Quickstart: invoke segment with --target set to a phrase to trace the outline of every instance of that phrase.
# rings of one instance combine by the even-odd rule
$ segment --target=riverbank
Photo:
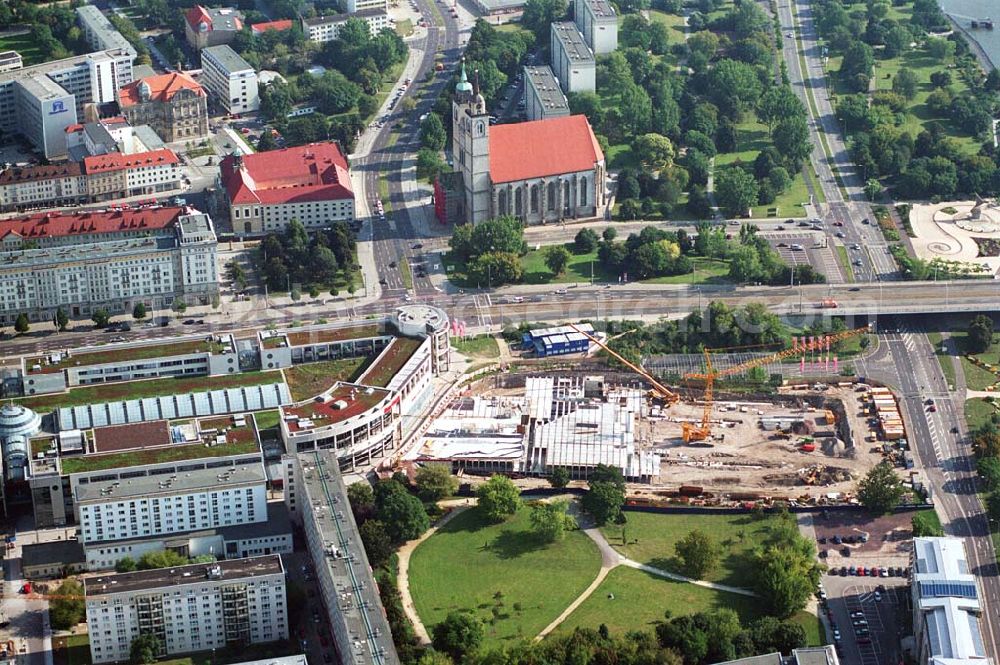
[[[987,53],[969,30],[961,25],[953,16],[945,12],[945,15],[955,30],[963,35],[984,71],[988,72],[997,67]]]

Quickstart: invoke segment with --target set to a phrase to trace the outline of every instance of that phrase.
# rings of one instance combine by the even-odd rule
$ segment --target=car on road
[[[187,319],[182,322],[183,325],[194,325],[196,324],[196,320],[194,319]]]
[[[779,248],[783,248],[788,247],[788,244],[783,242],[779,242],[776,246]]]
[[[876,602],[881,602],[882,598],[881,592],[875,590],[874,594],[874,598]]]
[[[836,221],[832,224],[835,226],[839,227],[843,227],[844,225],[844,223],[840,221]]]
[[[848,568],[845,566],[841,566],[840,571],[840,575],[843,576],[847,576],[848,574]]]
[[[867,218],[863,218],[860,222],[864,225],[868,225],[870,224],[870,220]]]
[[[555,291],[554,290],[554,294],[559,295],[566,295],[568,290],[564,289],[559,289]]]
[[[805,248],[800,244],[792,244],[789,248],[795,251],[801,251]]]
[[[856,243],[855,243],[851,245],[851,249],[857,251],[861,249],[861,248],[860,244]]]
[[[838,232],[835,234],[837,238],[841,238],[842,239],[846,237],[844,233],[842,232]]]
[[[861,290],[860,287],[852,287],[848,290],[851,292],[857,292]]]
[[[421,243],[416,243],[412,245],[412,249],[421,249],[423,248],[423,244]]]

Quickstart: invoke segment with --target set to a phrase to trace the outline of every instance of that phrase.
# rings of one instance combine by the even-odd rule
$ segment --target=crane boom
[[[675,393],[664,386],[653,377],[649,372],[629,361],[608,346],[602,341],[582,330],[573,324],[568,324],[570,328],[583,335],[633,371],[648,381],[653,387],[658,396],[664,400],[672,403],[679,400],[680,396]]]
[[[697,379],[705,381],[704,406],[703,416],[700,426],[688,423],[682,425],[684,443],[707,439],[711,432],[711,414],[713,403],[714,380],[718,377],[730,376],[802,353],[819,350],[829,345],[871,331],[870,325],[825,336],[818,336],[790,348],[782,350],[766,356],[755,358],[717,372],[711,364],[710,349],[704,349],[706,372],[685,374],[685,379]],[[722,351],[726,349],[715,349],[712,351]]]

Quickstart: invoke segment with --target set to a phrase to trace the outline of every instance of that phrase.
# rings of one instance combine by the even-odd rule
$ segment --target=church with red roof
[[[238,235],[251,236],[283,231],[291,219],[298,219],[307,229],[322,228],[336,221],[353,221],[355,212],[354,195],[347,160],[335,142],[324,142],[253,154],[227,156],[220,162],[220,179],[228,201],[233,229]]]
[[[592,218],[602,215],[607,204],[604,184],[606,171],[605,156],[585,115],[575,115],[511,124],[491,125],[483,97],[468,79],[463,65],[462,75],[453,102],[453,135],[452,150],[455,172],[439,178],[435,184],[435,211],[441,223],[478,223],[503,215],[515,216],[529,225],[570,219]]]

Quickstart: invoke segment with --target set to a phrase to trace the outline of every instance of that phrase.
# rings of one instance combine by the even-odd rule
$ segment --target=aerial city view
[[[1000,24],[998,0],[0,0],[0,553],[0,665],[1000,665]]]

